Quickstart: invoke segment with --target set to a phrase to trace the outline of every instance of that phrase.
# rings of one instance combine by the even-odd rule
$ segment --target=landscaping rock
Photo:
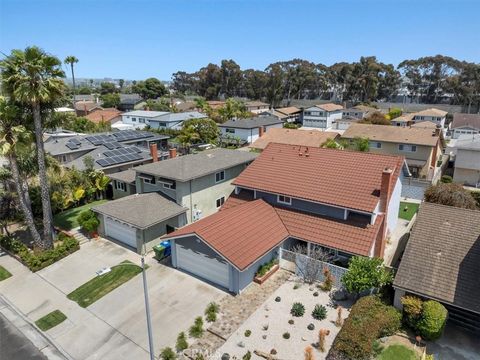
[[[240,341],[237,345],[242,348],[244,348],[245,347],[245,343],[242,341]]]
[[[345,290],[341,289],[339,289],[332,292],[331,296],[333,300],[338,301],[343,301],[348,299],[348,294]]]
[[[267,339],[267,335],[262,335],[263,340],[264,339]]]
[[[303,336],[301,339],[303,340],[301,341],[307,341],[307,338]]]
[[[224,353],[221,357],[221,360],[230,360],[230,355],[228,353]]]

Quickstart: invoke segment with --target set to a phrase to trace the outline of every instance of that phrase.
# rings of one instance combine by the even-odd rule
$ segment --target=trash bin
[[[155,257],[157,260],[161,260],[171,255],[171,245],[169,241],[164,241],[159,244],[154,246],[153,249],[155,253]]]

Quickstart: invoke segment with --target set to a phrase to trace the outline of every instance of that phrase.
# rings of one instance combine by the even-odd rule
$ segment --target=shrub
[[[453,182],[453,178],[451,176],[447,175],[443,175],[442,177],[441,175],[441,180],[439,180],[443,183],[451,183]]]
[[[475,210],[477,206],[476,202],[469,191],[463,188],[462,184],[452,183],[438,183],[429,187],[425,192],[425,201],[450,206]]]
[[[194,324],[190,327],[189,331],[189,335],[195,338],[198,338],[202,336],[203,332],[203,320],[200,316],[196,318]]]
[[[416,329],[422,313],[423,301],[419,298],[415,296],[408,296],[408,295],[401,298],[401,302],[403,306],[403,317],[405,324],[415,330]]]
[[[322,320],[326,318],[327,314],[327,310],[325,306],[318,304],[316,305],[315,305],[314,309],[312,312],[312,317],[317,320]]]
[[[345,319],[344,324],[334,341],[329,357],[334,359],[339,358],[345,358],[362,360],[369,359],[372,353],[375,340],[383,336],[389,336],[398,331],[401,325],[401,313],[394,308],[385,304],[377,296],[366,296],[357,301],[351,309],[349,317]]]
[[[291,325],[295,324],[294,323],[294,321],[295,320],[292,319],[288,320],[288,323]]]
[[[444,306],[438,302],[433,300],[430,300],[423,303],[423,306],[421,318],[418,323],[417,328],[420,334],[424,339],[429,340],[435,340],[440,338],[446,323],[448,312]]]
[[[277,259],[273,259],[268,262],[260,266],[256,274],[256,276],[261,277],[267,274],[273,266],[277,264]]]
[[[31,271],[36,272],[54,263],[79,249],[79,243],[75,238],[68,236],[63,233],[59,233],[58,236],[59,244],[52,249],[41,251],[30,251],[28,247],[21,242],[13,238],[4,236],[0,236],[0,246],[18,256],[20,259]]]
[[[290,333],[288,332],[286,332],[282,335],[284,339],[289,339],[290,337]]]
[[[300,288],[300,284],[299,283],[295,283],[294,287],[292,288],[295,290],[299,289]]]
[[[96,231],[100,223],[95,213],[90,209],[89,209],[80,213],[77,218],[78,223],[83,230],[89,233]]]
[[[214,302],[210,302],[212,303],[209,303],[205,311],[205,314],[207,322],[212,322],[216,321],[216,316],[219,310],[219,305]]]
[[[160,356],[162,360],[174,360],[177,358],[175,353],[170,347],[166,347],[161,351]]]
[[[246,351],[248,352],[244,355],[243,354],[242,360],[250,360],[252,356],[250,351]]]
[[[393,277],[391,272],[387,270],[383,264],[383,260],[379,258],[370,258],[359,256],[353,256],[350,261],[348,270],[342,278],[342,282],[345,286],[348,292],[356,294],[372,289],[384,286],[392,282]]]
[[[392,120],[402,115],[402,110],[399,108],[391,108],[388,114],[390,119]]]
[[[251,332],[252,331],[247,329],[244,333],[245,338],[246,337],[250,337],[251,333]]]
[[[186,335],[184,332],[180,332],[177,337],[176,344],[176,348],[177,352],[183,351],[184,350],[188,348],[188,343],[186,339]]]
[[[480,209],[480,191],[470,191],[470,194],[475,201],[476,203],[477,208]]]
[[[290,312],[292,316],[299,317],[303,316],[305,312],[305,308],[303,304],[298,302],[297,302],[293,304]]]

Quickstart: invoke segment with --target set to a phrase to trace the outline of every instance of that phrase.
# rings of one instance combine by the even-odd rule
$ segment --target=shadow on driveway
[[[480,344],[478,335],[467,332],[462,329],[452,325],[447,325],[442,338],[430,344],[427,348],[427,353],[434,354],[436,360],[480,360]]]

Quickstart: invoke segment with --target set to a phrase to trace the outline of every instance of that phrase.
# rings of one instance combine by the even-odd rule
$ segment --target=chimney
[[[157,145],[156,143],[152,143],[151,145],[150,143],[150,153],[152,158],[152,162],[157,162],[158,160],[158,152]]]
[[[177,152],[176,148],[170,148],[169,151],[169,158],[171,159],[176,157],[177,156]]]
[[[386,214],[388,208],[388,204],[390,195],[391,187],[391,180],[393,172],[393,170],[389,168],[385,168],[382,173],[381,183],[380,196],[380,211]]]
[[[264,133],[264,128],[265,127],[261,126],[259,128],[259,137],[262,137]]]
[[[434,131],[434,136],[440,136],[441,128],[438,126],[437,126]]]
[[[384,216],[382,224],[377,236],[374,252],[374,256],[378,257],[383,259],[385,248],[387,232],[388,205],[389,204],[391,188],[392,184],[392,178],[393,170],[389,168],[385,168],[382,173],[380,193],[380,211]]]

